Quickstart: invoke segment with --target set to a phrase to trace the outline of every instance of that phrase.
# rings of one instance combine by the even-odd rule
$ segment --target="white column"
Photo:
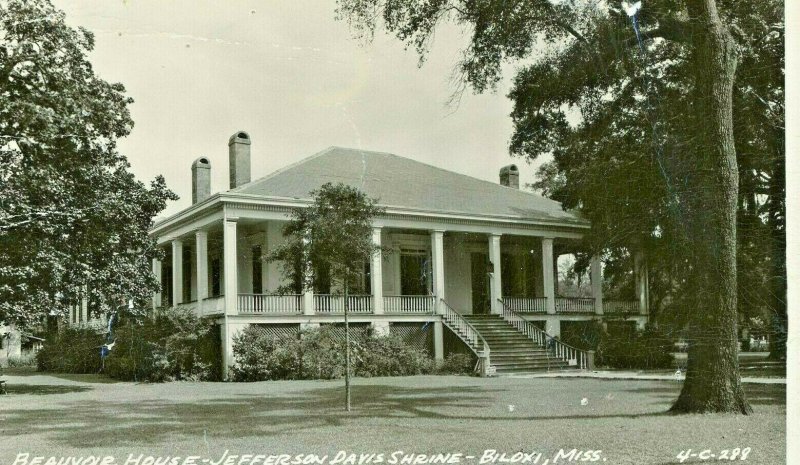
[[[434,331],[434,358],[436,361],[440,361],[444,360],[444,355],[443,332],[444,330],[442,321],[437,321],[433,323]]]
[[[233,350],[233,338],[248,326],[248,324],[239,322],[233,322],[227,319],[226,319],[221,328],[222,362],[222,374],[223,380],[229,380],[229,368],[236,363]]]
[[[152,264],[152,272],[160,287],[162,280],[162,265],[161,261],[157,259],[153,259]],[[162,306],[162,292],[160,291],[153,294],[153,309],[155,309]]]
[[[490,275],[490,297],[491,303],[490,308],[492,313],[499,314],[502,312],[501,304],[498,300],[502,298],[501,254],[500,245],[501,235],[493,233],[489,237],[489,260],[492,265],[492,271]]]
[[[637,251],[634,256],[634,268],[635,286],[636,298],[639,304],[639,313],[642,315],[647,315],[649,310],[649,281],[647,265],[643,251]]]
[[[601,258],[596,255],[591,257],[590,270],[590,276],[592,292],[592,295],[594,299],[594,305],[595,313],[599,315],[603,314],[602,272],[602,265]]]
[[[435,308],[440,309],[439,299],[445,299],[444,273],[443,244],[443,230],[436,230],[431,232],[431,243],[433,282],[433,292],[437,300]]]
[[[225,218],[223,225],[223,255],[225,279],[224,282],[224,287],[225,315],[235,315],[239,312],[237,308],[238,294],[237,259],[237,218]]]
[[[181,240],[175,239],[172,243],[172,307],[183,302],[183,245]]]
[[[198,314],[203,315],[203,300],[209,296],[208,287],[208,232],[200,230],[195,233],[196,251],[196,257],[195,261],[196,267],[196,286],[197,290]]]
[[[553,337],[560,337],[560,320],[554,317],[551,317],[546,320],[545,327],[545,332]]]
[[[555,280],[554,271],[553,248],[553,238],[542,238],[542,276],[544,296],[546,299],[547,314],[556,314],[555,303]]]
[[[383,286],[382,263],[382,251],[379,249],[372,254],[370,269],[370,277],[371,289],[373,297],[373,314],[384,314],[383,297]],[[381,247],[381,227],[373,227],[373,242],[377,247]]]

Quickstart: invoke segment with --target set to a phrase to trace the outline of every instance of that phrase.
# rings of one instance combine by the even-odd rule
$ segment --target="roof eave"
[[[590,221],[578,217],[573,220],[545,219],[529,218],[521,216],[507,215],[495,215],[479,214],[451,211],[427,210],[394,205],[378,204],[385,209],[387,214],[397,214],[401,215],[470,220],[480,220],[490,222],[510,223],[514,222],[529,225],[555,226],[571,228],[590,229]],[[306,206],[312,203],[312,199],[306,199],[238,193],[228,191],[219,195],[222,202],[234,202],[263,205],[275,205],[293,208]]]
[[[192,205],[168,217],[155,222],[154,224],[150,229],[150,235],[157,235],[162,231],[167,230],[172,226],[188,218],[204,213],[208,210],[212,209],[220,203],[224,193],[215,193],[202,201]]]

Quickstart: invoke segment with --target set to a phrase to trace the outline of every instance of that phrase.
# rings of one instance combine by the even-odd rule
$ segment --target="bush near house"
[[[333,326],[301,331],[299,335],[276,335],[267,333],[255,326],[250,326],[235,337],[233,347],[236,363],[230,370],[235,381],[255,381],[289,379],[334,379],[343,377],[345,372],[344,341]],[[473,357],[461,354],[450,354],[438,368],[426,351],[409,346],[400,337],[368,334],[352,338],[352,371],[355,376],[367,377],[384,376],[405,376],[438,372],[453,374],[471,373],[474,365]]]
[[[653,328],[648,328],[644,330],[638,330],[626,337],[602,337],[596,349],[596,356],[595,360],[597,365],[613,368],[644,369],[671,368],[673,359],[674,342],[672,338]]]
[[[675,341],[664,333],[650,327],[643,330],[636,329],[633,324],[622,324],[630,322],[608,322],[608,332],[599,321],[591,321],[584,324],[572,331],[565,331],[562,327],[562,342],[583,350],[595,350],[595,364],[602,367],[625,369],[644,369],[671,368]]]
[[[46,335],[44,344],[36,355],[36,362],[38,371],[43,371],[61,373],[76,373],[80,374],[97,373],[101,370],[100,348],[105,342],[105,336],[92,329],[67,327],[60,330],[55,330]]]
[[[452,374],[456,375],[461,374],[472,374],[477,362],[477,358],[474,354],[460,353],[451,353],[446,356],[441,364],[437,368],[437,372],[440,374]]]
[[[219,379],[218,359],[219,353],[219,339],[216,327],[208,320],[200,319],[190,310],[172,308],[160,311],[150,318],[132,319],[125,322],[115,330],[115,344],[105,362],[104,372],[114,379],[157,382],[179,380],[210,380]]]
[[[102,372],[116,379],[155,382],[174,380],[210,380],[219,378],[219,338],[214,326],[208,321],[198,319],[190,310],[166,309],[151,317],[125,319],[114,328],[114,345],[104,362],[100,359],[100,347],[107,342],[105,333],[90,328],[63,328],[48,335],[36,358],[39,371],[67,373],[95,373]]]

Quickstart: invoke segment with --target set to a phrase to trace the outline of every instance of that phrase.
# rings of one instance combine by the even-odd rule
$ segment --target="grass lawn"
[[[58,377],[26,372],[7,373],[9,396],[0,396],[0,464],[12,465],[18,453],[48,456],[114,455],[117,465],[125,465],[128,454],[158,456],[198,455],[216,462],[227,449],[230,454],[329,454],[329,461],[338,451],[383,454],[386,461],[395,450],[410,453],[461,453],[477,457],[460,462],[477,465],[486,448],[512,454],[519,451],[543,453],[539,465],[562,449],[602,450],[599,461],[608,464],[678,464],[676,457],[682,449],[709,450],[718,455],[723,449],[752,448],[744,464],[779,464],[785,462],[785,385],[745,385],[756,413],[750,416],[716,415],[675,416],[664,413],[681,388],[678,382],[583,379],[532,379],[428,376],[355,380],[352,413],[342,410],[343,392],[342,381],[309,381],[246,383],[168,383],[164,384],[98,383],[96,378]],[[696,457],[684,463],[701,463]]]
[[[769,352],[739,352],[740,373],[742,377],[751,378],[786,378],[786,361],[774,361],[768,359]],[[687,360],[687,355],[684,351],[683,353],[674,353],[673,370],[647,370],[647,372],[665,374],[674,373],[674,368],[680,368],[685,371]]]

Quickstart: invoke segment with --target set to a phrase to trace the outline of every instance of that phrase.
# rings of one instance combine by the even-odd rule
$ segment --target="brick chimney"
[[[516,165],[512,164],[501,168],[499,175],[500,179],[500,184],[504,186],[519,189],[519,173],[518,169]]]
[[[232,189],[250,182],[251,178],[250,173],[250,149],[251,141],[249,135],[243,131],[238,131],[229,138],[229,158],[230,188]]]
[[[205,157],[201,157],[194,161],[191,168],[192,172],[192,204],[198,203],[204,200],[210,196],[210,161]]]

